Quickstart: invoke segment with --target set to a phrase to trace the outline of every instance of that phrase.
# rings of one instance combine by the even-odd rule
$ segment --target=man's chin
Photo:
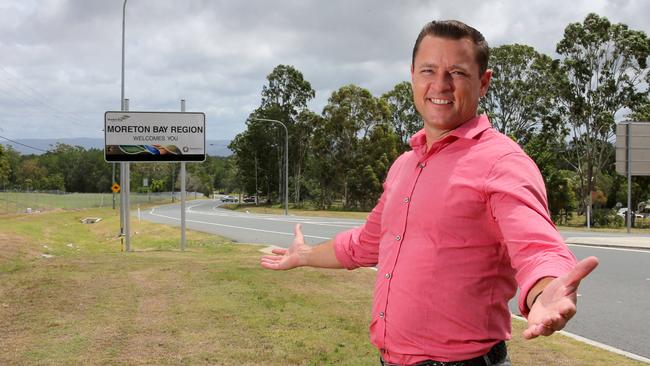
[[[437,130],[447,130],[454,129],[463,123],[465,121],[460,121],[456,118],[439,118],[434,120],[425,120],[424,125],[430,128]]]

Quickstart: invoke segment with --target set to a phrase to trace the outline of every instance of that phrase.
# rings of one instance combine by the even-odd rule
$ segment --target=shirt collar
[[[492,127],[492,126],[486,114],[483,114],[476,116],[465,122],[451,132],[447,137],[453,136],[457,138],[474,139],[484,131]],[[426,147],[426,137],[424,129],[422,129],[412,136],[410,140],[410,145],[413,150],[416,151]]]

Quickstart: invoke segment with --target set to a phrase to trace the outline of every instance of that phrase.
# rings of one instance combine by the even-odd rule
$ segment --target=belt
[[[468,360],[447,362],[431,360],[422,361],[412,365],[413,366],[490,366],[485,360],[484,356],[487,356],[491,364],[497,364],[505,359],[507,355],[507,350],[505,342],[501,341],[494,346],[483,356],[479,356]],[[389,363],[381,359],[381,364],[384,366],[399,366],[401,365]]]

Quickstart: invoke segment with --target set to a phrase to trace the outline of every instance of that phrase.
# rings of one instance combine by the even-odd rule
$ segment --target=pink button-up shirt
[[[365,266],[378,266],[370,330],[372,343],[380,349],[385,360],[393,363],[408,364],[427,359],[450,361],[469,359],[486,353],[496,343],[510,338],[510,314],[507,303],[515,295],[517,284],[522,289],[518,309],[527,316],[526,296],[531,287],[544,276],[562,276],[574,266],[575,258],[566,246],[549,217],[543,180],[534,162],[510,139],[494,130],[486,116],[480,115],[466,122],[427,150],[424,131],[418,132],[411,140],[412,150],[401,155],[392,166],[385,181],[383,194],[363,226],[338,234],[335,239],[335,253],[340,263],[349,269]]]

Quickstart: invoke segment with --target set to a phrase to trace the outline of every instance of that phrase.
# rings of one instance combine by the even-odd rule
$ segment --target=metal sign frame
[[[619,174],[626,175],[627,179],[627,210],[626,215],[627,229],[627,233],[631,233],[632,211],[631,193],[632,183],[632,176],[650,175],[650,122],[621,122],[616,127],[616,170]]]
[[[616,127],[616,171],[622,175],[627,175],[628,171],[628,164],[632,176],[650,176],[650,122],[621,122]]]
[[[106,162],[201,162],[206,160],[205,144],[205,114],[201,112],[156,112],[134,111],[106,111],[104,121],[105,143],[104,156]]]

